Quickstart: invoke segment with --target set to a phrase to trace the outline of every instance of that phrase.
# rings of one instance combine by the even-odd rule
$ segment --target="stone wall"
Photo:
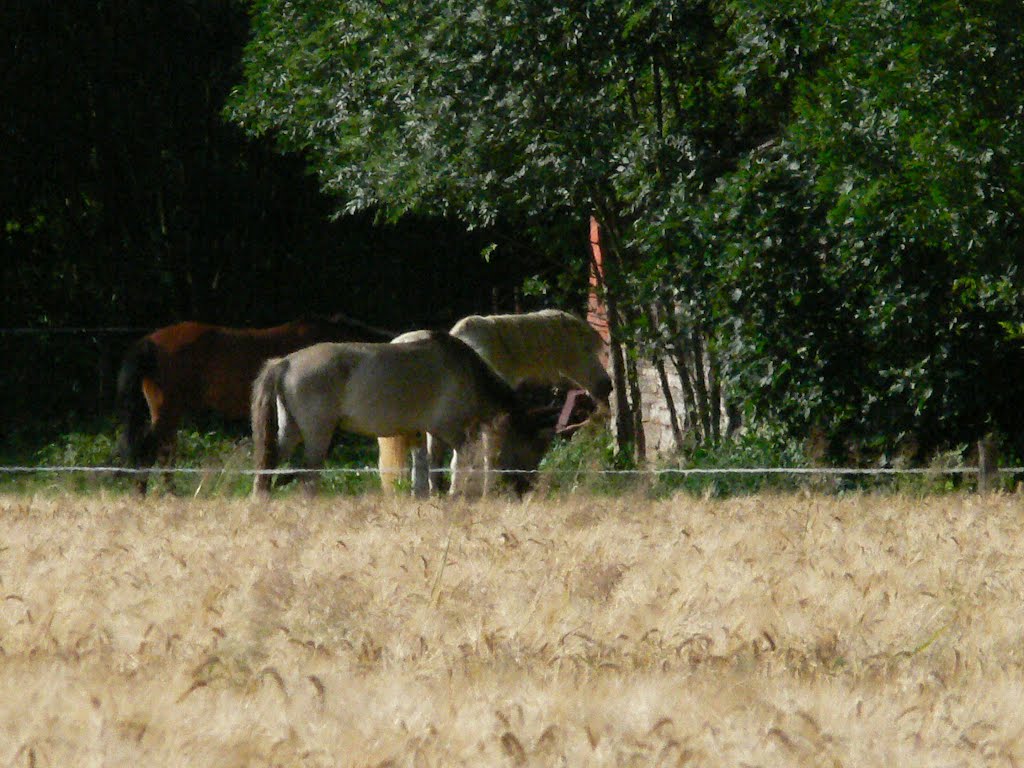
[[[641,411],[647,455],[651,458],[672,453],[677,449],[672,431],[669,410],[655,365],[648,363],[638,364],[639,385],[642,403]],[[670,390],[677,409],[683,402],[683,393],[677,376],[669,375]],[[680,413],[677,418],[683,418]]]
[[[646,454],[649,460],[672,454],[680,449],[673,435],[669,410],[657,370],[652,362],[638,363],[638,375],[641,400],[641,415],[645,438]],[[687,437],[686,402],[679,378],[670,363],[666,363],[666,372],[670,390],[684,444],[688,443]],[[724,436],[729,426],[729,415],[726,399],[723,395],[719,417],[719,427]]]

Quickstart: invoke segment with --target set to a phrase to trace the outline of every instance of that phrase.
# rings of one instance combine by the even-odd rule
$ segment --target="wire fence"
[[[523,475],[568,474],[582,476],[632,476],[636,477],[746,475],[841,476],[930,476],[977,475],[982,471],[976,465],[941,468],[897,468],[889,467],[867,468],[839,467],[747,467],[623,469],[545,468],[528,470],[476,469],[461,470],[468,474]],[[142,468],[90,465],[12,465],[0,467],[0,474],[86,473],[120,475],[260,475],[370,475],[389,474],[389,471],[370,466],[354,467],[296,468],[282,468],[263,470],[232,467],[150,467]],[[1001,475],[1024,474],[1024,467],[998,467],[997,472]],[[449,468],[431,468],[430,473],[451,474]],[[403,470],[397,470],[392,474],[401,474]]]
[[[460,474],[475,487],[481,475],[490,474],[492,483],[510,481],[517,496],[529,490],[555,495],[644,493],[659,498],[679,492],[726,497],[756,493],[784,493],[808,490],[829,494],[856,491],[874,492],[945,493],[963,489],[985,494],[995,491],[1020,492],[1024,466],[1004,467],[992,472],[976,466],[928,467],[680,467],[625,469],[556,466],[530,470],[460,468]],[[412,474],[401,470],[381,471],[377,466],[283,467],[266,470],[235,466],[158,466],[142,468],[107,465],[18,465],[0,466],[0,488],[14,494],[41,488],[94,491],[102,487],[143,489],[151,482],[157,482],[176,495],[247,495],[257,476],[273,477],[305,486],[312,482],[329,495],[358,496],[392,486],[385,479],[389,474],[418,499],[428,496],[426,475]],[[429,468],[429,475],[456,482],[449,467]]]

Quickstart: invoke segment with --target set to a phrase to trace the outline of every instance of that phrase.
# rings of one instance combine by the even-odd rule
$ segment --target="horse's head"
[[[602,375],[598,377],[591,395],[597,404],[599,410],[610,410],[610,396],[613,389],[613,384],[611,379],[602,366],[601,371]]]
[[[507,424],[497,461],[497,468],[503,472],[505,480],[517,495],[522,495],[534,485],[537,477],[536,471],[557,433],[550,412],[542,409],[531,411],[518,409],[501,417]]]

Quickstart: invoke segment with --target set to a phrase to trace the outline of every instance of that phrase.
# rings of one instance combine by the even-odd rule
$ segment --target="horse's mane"
[[[499,376],[483,358],[466,342],[444,331],[428,331],[428,338],[443,347],[449,354],[453,354],[471,369],[487,397],[498,403],[502,410],[506,410],[517,423],[526,416],[516,391]]]
[[[590,361],[597,353],[602,343],[600,336],[588,323],[568,313],[551,309],[538,312],[512,315],[470,316],[462,319],[450,330],[453,335],[465,341],[505,378],[514,383],[524,379],[534,379],[541,383],[557,383],[553,379],[562,374],[572,375],[589,367]]]

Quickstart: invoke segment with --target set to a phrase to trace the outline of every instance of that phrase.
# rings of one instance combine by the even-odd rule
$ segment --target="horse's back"
[[[425,387],[429,392],[431,383],[444,378],[442,374],[448,372],[442,354],[428,339],[426,343],[385,344],[371,343],[319,343],[290,354],[290,380],[294,386],[301,386],[307,395],[332,393],[345,401],[366,402],[372,406],[384,401],[402,404],[421,397]]]
[[[396,344],[401,343],[407,343],[419,341],[424,341],[432,337],[432,332],[427,330],[413,330],[401,334],[393,338],[390,343]]]
[[[319,342],[336,340],[353,341],[379,338],[379,332],[363,325],[311,319],[292,321],[267,328],[245,328],[222,326],[194,321],[185,321],[159,329],[147,337],[160,349],[160,367],[165,388],[175,393],[183,410],[211,409],[229,418],[242,419],[248,415],[251,387],[264,362],[271,358],[284,356]]]
[[[166,354],[173,354],[183,349],[187,349],[196,343],[205,335],[216,330],[217,326],[195,321],[184,321],[160,328],[152,332],[146,337]]]
[[[588,381],[579,383],[586,385],[594,375],[594,362],[601,345],[600,338],[590,326],[579,318],[561,310],[547,309],[530,313],[482,316],[476,315],[463,318],[451,329],[451,334],[465,341],[510,384],[515,386],[526,381],[542,384],[557,384],[562,377],[575,378],[585,377]]]
[[[225,327],[193,322],[186,322],[164,329],[160,340],[164,345],[168,379],[175,381],[190,410],[210,409],[230,418],[241,419],[248,415],[251,386],[263,364],[269,359],[293,351],[295,342],[289,342],[287,337],[270,336],[247,329]]]
[[[324,343],[305,348],[289,356],[289,369],[283,385],[289,399],[308,411],[304,418],[311,421],[330,419],[346,430],[370,436],[405,435],[445,428],[449,422],[460,422],[480,407],[478,373],[441,341],[430,336],[425,339],[397,344],[350,343]]]

